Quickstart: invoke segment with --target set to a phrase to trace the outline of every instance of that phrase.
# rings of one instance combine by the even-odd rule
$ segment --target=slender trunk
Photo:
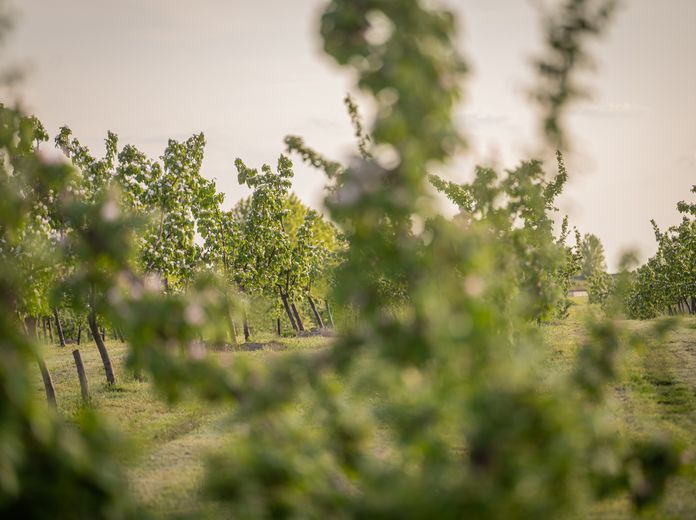
[[[245,341],[246,342],[248,342],[250,338],[250,331],[248,319],[246,312],[244,312],[243,315],[243,330]]]
[[[286,295],[281,293],[281,299],[284,307],[287,314],[292,327],[295,332],[299,332],[299,329],[295,320]]]
[[[80,351],[76,349],[72,351],[78,375],[81,391],[83,401],[88,402],[89,400],[89,388],[88,381],[84,366],[81,358]]]
[[[276,319],[277,333],[279,337],[282,336],[281,321],[280,317]]]
[[[94,310],[90,310],[88,317],[88,323],[91,334],[96,344],[103,363],[106,377],[108,384],[113,385],[115,382],[114,374],[108,352],[98,327]]]
[[[226,314],[226,318],[228,330],[232,344],[236,346],[238,344],[236,330],[231,314],[230,314],[229,309]]]
[[[315,303],[312,298],[310,294],[307,294],[307,299],[313,314],[316,322],[319,328],[323,329],[324,328],[324,324],[321,316],[316,307]]]
[[[50,343],[53,344],[54,340],[52,330],[52,326],[50,317],[47,316],[46,319],[47,326],[49,335]]]
[[[238,345],[238,334],[235,321],[231,319],[231,329],[232,337],[234,345]]]
[[[56,399],[55,390],[50,373],[48,370],[42,357],[38,355],[37,359],[44,385],[48,402],[51,407],[56,407]]]
[[[46,322],[45,317],[41,316],[39,318],[41,324],[41,328],[43,333],[43,340],[45,344],[48,340],[48,338],[46,326]]]
[[[33,339],[37,339],[37,327],[36,318],[33,316],[26,316],[25,319],[25,325],[28,336]]]
[[[125,343],[125,341],[122,333],[120,328],[116,327],[115,330],[117,337],[118,341],[122,342],[120,343]]]
[[[691,302],[692,314],[696,314],[696,297],[692,296],[691,298]]]
[[[328,318],[330,327],[334,329],[334,322],[328,299],[325,302],[326,313]]]
[[[80,345],[81,337],[81,327],[82,323],[81,322],[78,324],[78,328],[76,342],[78,346]]]
[[[102,326],[100,332],[102,340],[102,341],[106,342],[106,337],[105,328],[103,327]]]
[[[291,303],[291,308],[295,317],[299,331],[305,331],[305,329],[298,311],[294,303]]]
[[[60,347],[65,347],[65,339],[57,308],[53,308],[53,315],[55,322],[55,328],[59,339],[59,343]]]

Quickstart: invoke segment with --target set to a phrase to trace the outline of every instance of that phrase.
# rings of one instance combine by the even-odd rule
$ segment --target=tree
[[[292,163],[282,154],[278,161],[277,174],[267,165],[262,166],[262,173],[248,168],[239,158],[236,162],[239,183],[248,185],[253,191],[251,197],[237,206],[235,211],[239,242],[235,252],[235,277],[242,290],[264,295],[279,299],[292,327],[298,332],[305,329],[294,302],[300,296],[307,297],[311,307],[316,311],[310,292],[312,284],[323,272],[321,265],[330,249],[335,247],[336,240],[331,226],[325,223],[318,213],[303,206],[295,196],[290,194],[292,171]],[[312,312],[317,319],[318,313]]]
[[[512,305],[520,305],[531,321],[544,321],[556,316],[565,317],[569,303],[567,297],[570,281],[578,269],[578,253],[572,248],[565,245],[568,233],[567,217],[563,222],[560,237],[556,238],[553,232],[554,222],[551,215],[555,210],[554,201],[561,192],[568,176],[560,151],[557,155],[558,173],[551,181],[547,181],[541,162],[536,160],[523,162],[516,168],[506,171],[502,179],[493,168],[478,167],[472,183],[456,184],[433,175],[429,176],[430,182],[460,208],[459,218],[468,226],[475,224],[483,227],[496,236],[507,250],[495,260],[501,277],[506,277],[505,289],[499,292],[499,305],[506,310]]]
[[[581,274],[586,281],[586,285],[589,303],[604,305],[612,291],[612,280],[607,271],[603,245],[597,236],[593,234],[585,234],[580,244],[581,266]]]
[[[98,160],[75,138],[71,139],[72,133],[68,127],[62,126],[55,140],[56,146],[61,149],[76,167],[80,168],[81,175],[75,189],[80,195],[81,200],[88,205],[96,205],[106,200],[111,200],[111,205],[106,207],[108,212],[113,213],[118,211],[113,198],[108,197],[109,191],[112,187],[113,173],[117,150],[117,136],[109,131],[105,141],[106,147],[106,153],[104,157]],[[78,302],[83,303],[88,310],[87,315],[87,320],[90,332],[99,352],[103,365],[107,382],[111,385],[115,384],[115,376],[108,350],[99,330],[97,310],[104,295],[99,293],[97,288],[98,284],[94,278],[83,285],[74,285],[82,289],[82,293],[72,292],[71,296]],[[74,239],[74,234],[81,234],[87,237],[91,231],[91,223],[85,219],[75,218],[72,214],[71,232],[67,234],[67,240]],[[81,276],[73,272],[70,276]],[[75,268],[80,269],[81,265]]]
[[[582,257],[582,262],[581,275],[586,279],[590,279],[595,273],[602,272],[606,272],[606,264],[603,245],[598,237],[593,234],[585,234],[582,239],[580,250]]]

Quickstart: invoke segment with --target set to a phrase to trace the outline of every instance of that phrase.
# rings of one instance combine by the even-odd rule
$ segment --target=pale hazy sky
[[[253,166],[276,161],[286,133],[301,134],[311,146],[339,160],[354,150],[352,132],[341,101],[351,85],[349,76],[321,55],[317,29],[322,0],[59,0],[14,0],[15,26],[3,59],[23,66],[27,74],[21,88],[23,104],[43,121],[52,137],[66,123],[80,140],[101,155],[107,129],[119,134],[122,144],[133,143],[154,158],[162,153],[169,137],[180,139],[203,130],[208,142],[202,173],[217,182],[230,204],[247,192],[237,185],[233,162],[237,155]],[[598,72],[588,78],[596,93],[592,101],[578,106],[571,120],[576,152],[569,160],[571,178],[561,205],[581,231],[596,233],[604,243],[612,266],[623,249],[635,247],[645,256],[655,249],[649,218],[655,218],[661,227],[677,223],[676,201],[688,198],[691,185],[696,183],[696,0],[627,0],[607,38],[597,48]],[[540,44],[536,12],[529,0],[448,0],[459,16],[462,49],[473,69],[459,117],[471,144],[469,156],[511,166],[536,146],[533,116],[524,94],[533,77],[527,61]],[[294,190],[308,203],[319,206],[324,180],[320,174],[297,164]],[[455,180],[468,178],[467,168],[452,169]]]

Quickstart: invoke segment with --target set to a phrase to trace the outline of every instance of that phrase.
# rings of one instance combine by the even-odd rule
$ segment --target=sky
[[[342,100],[347,91],[355,92],[350,74],[322,54],[317,25],[324,0],[119,0],[10,0],[15,26],[3,50],[3,64],[20,66],[24,77],[18,89],[23,107],[40,118],[53,137],[64,123],[97,154],[101,156],[107,130],[116,131],[122,144],[134,144],[153,158],[161,155],[169,138],[183,139],[202,130],[208,140],[202,174],[216,181],[229,206],[248,192],[237,184],[234,158],[239,157],[252,167],[275,163],[287,134],[302,135],[307,143],[331,158],[346,160],[356,149]],[[570,178],[559,207],[583,233],[594,233],[602,240],[612,270],[622,252],[632,249],[644,259],[656,250],[650,219],[664,227],[678,223],[677,201],[689,199],[696,177],[696,0],[626,0],[607,36],[593,48],[597,69],[583,78],[593,91],[592,99],[574,106],[569,122],[574,153],[567,158]],[[476,161],[511,167],[538,149],[535,116],[525,94],[534,81],[530,61],[541,42],[537,0],[449,0],[445,2],[458,16],[459,44],[472,70],[456,117],[470,144],[465,157],[444,171],[452,180],[467,181]],[[321,207],[323,176],[296,161],[294,191],[309,205]],[[455,212],[443,203],[444,212]]]

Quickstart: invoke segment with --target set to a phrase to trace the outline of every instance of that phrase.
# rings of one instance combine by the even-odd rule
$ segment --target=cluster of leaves
[[[656,254],[634,272],[632,288],[626,298],[627,313],[631,317],[641,319],[649,319],[666,312],[670,314],[683,313],[696,314],[696,205],[681,201],[677,206],[682,216],[682,221],[678,225],[670,227],[664,232],[659,229],[653,220],[652,223],[658,247]],[[696,194],[696,186],[691,190]]]
[[[35,400],[32,365],[40,360],[40,351],[30,332],[22,329],[20,318],[30,309],[42,304],[37,296],[55,260],[51,250],[57,245],[51,238],[51,225],[54,220],[66,221],[77,216],[82,206],[73,197],[76,187],[74,170],[66,165],[44,163],[33,150],[37,140],[46,140],[46,135],[33,119],[16,110],[0,106],[0,193],[0,292],[3,308],[0,318],[0,406],[3,418],[0,427],[0,512],[3,517],[46,518],[123,518],[135,513],[126,500],[125,483],[115,457],[116,440],[105,430],[91,413],[83,413],[74,424],[68,424]],[[27,278],[27,272],[40,273],[39,277]]]

